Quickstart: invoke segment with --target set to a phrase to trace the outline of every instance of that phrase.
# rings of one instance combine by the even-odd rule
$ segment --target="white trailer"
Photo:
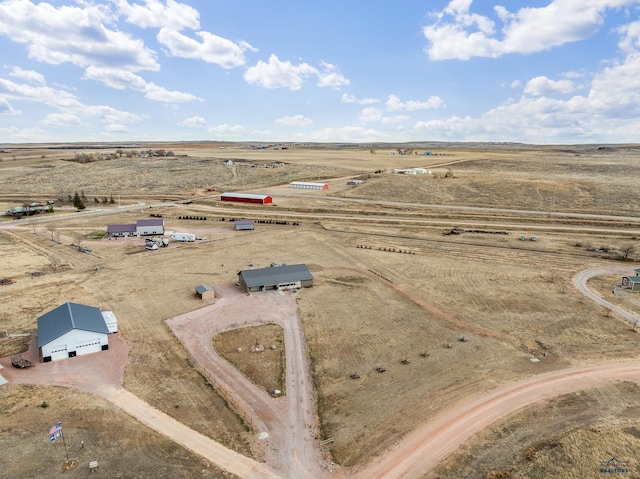
[[[174,233],[171,237],[174,241],[183,242],[193,242],[197,239],[195,234],[187,233]]]

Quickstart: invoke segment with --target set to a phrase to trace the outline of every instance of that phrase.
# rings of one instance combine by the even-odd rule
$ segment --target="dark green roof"
[[[202,294],[208,291],[214,291],[214,290],[211,286],[207,285],[197,285],[195,289],[198,294]]]
[[[288,265],[276,266],[258,269],[244,270],[237,274],[242,277],[247,287],[254,287],[266,285],[273,285],[297,281],[302,281],[313,280],[313,276],[310,272],[305,264],[299,264],[295,265]]]

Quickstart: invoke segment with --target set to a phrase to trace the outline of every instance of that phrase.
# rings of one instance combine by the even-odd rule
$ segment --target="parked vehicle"
[[[157,250],[158,248],[157,244],[148,242],[145,246],[147,250]]]
[[[145,242],[150,243],[157,245],[159,247],[167,247],[170,241],[166,238],[147,238]]]
[[[26,359],[22,358],[22,356],[15,356],[11,358],[11,359],[13,367],[22,369],[31,367],[33,366],[32,362]]]
[[[183,242],[193,242],[197,239],[195,234],[187,233],[174,233],[171,237],[174,241]]]

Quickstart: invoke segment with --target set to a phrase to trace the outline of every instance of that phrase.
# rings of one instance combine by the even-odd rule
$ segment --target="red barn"
[[[253,194],[233,193],[224,193],[220,197],[221,201],[226,201],[241,202],[263,204],[270,204],[273,202],[273,198],[268,195]]]

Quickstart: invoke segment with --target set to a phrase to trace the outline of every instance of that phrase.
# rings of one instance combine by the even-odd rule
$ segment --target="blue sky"
[[[373,2],[362,0],[313,2],[248,0],[49,0],[0,0],[0,143],[88,141],[185,141],[189,140],[327,142],[498,141],[546,144],[639,142],[640,125],[640,0],[537,0],[497,3],[487,0]]]

